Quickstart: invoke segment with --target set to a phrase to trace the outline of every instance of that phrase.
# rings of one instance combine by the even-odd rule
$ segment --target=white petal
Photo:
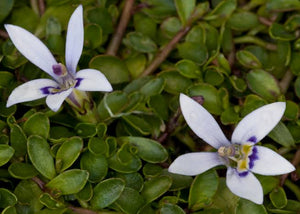
[[[106,91],[108,92],[113,90],[111,85],[107,79],[100,71],[93,69],[83,69],[85,70],[81,70],[76,73],[76,79],[78,80],[78,84],[76,84],[76,89],[84,91]]]
[[[242,144],[247,142],[251,138],[254,143],[258,142],[268,134],[277,124],[280,120],[284,113],[286,104],[283,102],[278,102],[269,104],[259,108],[250,113],[240,121],[233,133],[231,143],[238,143]]]
[[[258,204],[262,204],[263,202],[263,190],[261,185],[256,177],[250,172],[245,176],[239,176],[239,175],[235,169],[229,167],[227,171],[226,183],[231,192],[240,197],[243,198],[247,199],[253,202]]]
[[[13,90],[8,99],[7,103],[7,107],[8,107],[17,103],[25,102],[34,100],[42,98],[48,95],[43,88],[52,87],[56,88],[58,85],[55,81],[48,79],[37,79],[25,83],[19,86]]]
[[[291,163],[281,156],[272,150],[268,148],[260,146],[255,146],[257,149],[257,153],[258,159],[254,161],[254,165],[251,171],[258,174],[267,175],[277,175],[289,173],[295,170],[295,168]]]
[[[230,143],[225,136],[217,123],[211,114],[204,108],[198,103],[189,97],[183,94],[180,94],[180,105],[182,113],[186,121],[189,126],[194,132],[196,134],[202,139],[209,144],[215,148],[218,148],[222,146],[226,146],[230,145]]]
[[[76,68],[82,52],[83,46],[84,37],[83,22],[83,9],[81,5],[77,7],[77,8],[73,13],[69,21],[68,25],[66,43],[65,57],[66,65],[68,71],[74,74],[76,72]]]
[[[7,24],[5,26],[10,38],[17,49],[30,61],[38,67],[50,75],[55,79],[57,79],[57,76],[53,73],[52,69],[52,65],[57,64],[56,60],[55,59],[47,47],[35,36],[31,33],[24,29],[18,26]]]
[[[213,152],[196,152],[194,153],[188,153],[180,156],[176,158],[169,168],[168,171],[172,173],[192,176],[200,174],[216,166],[220,165],[224,165],[224,163],[217,153]]]
[[[74,88],[70,88],[70,89],[54,94],[52,94],[48,95],[46,99],[46,103],[51,110],[55,112],[58,111],[63,102],[71,93],[73,89]]]

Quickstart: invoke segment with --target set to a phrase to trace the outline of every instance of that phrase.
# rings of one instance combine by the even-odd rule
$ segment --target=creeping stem
[[[115,56],[118,50],[120,45],[125,31],[131,16],[132,8],[133,8],[134,0],[126,0],[125,3],[123,11],[121,16],[120,21],[116,30],[108,47],[106,54]]]

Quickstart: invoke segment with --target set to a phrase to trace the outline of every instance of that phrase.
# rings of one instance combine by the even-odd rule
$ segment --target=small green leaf
[[[52,189],[52,191],[56,192],[59,194],[64,195],[73,194],[79,192],[85,185],[88,179],[89,175],[87,171],[83,170],[76,169],[72,169],[64,172],[60,174],[56,177],[46,184],[46,187]]]
[[[16,124],[11,124],[10,127],[10,141],[11,145],[15,150],[15,156],[18,157],[23,156],[26,154],[27,146],[27,139],[25,134],[20,126]]]
[[[270,199],[273,205],[277,208],[282,208],[286,206],[287,204],[287,200],[285,192],[283,188],[282,187],[278,187],[274,189],[273,190],[270,194]]]
[[[187,21],[190,17],[192,13],[193,12],[196,5],[196,1],[194,0],[175,0],[175,3],[178,15],[179,15],[180,19],[183,24],[186,24]]]
[[[32,163],[37,170],[44,176],[49,179],[52,179],[56,174],[53,157],[51,155],[50,151],[50,147],[46,140],[45,139],[41,137],[36,135],[33,135],[28,138],[27,147],[29,157]]]
[[[56,154],[56,165],[55,165],[58,172],[61,172],[70,167],[76,160],[78,158],[83,147],[83,143],[81,138],[77,137],[72,137],[63,143],[58,150]]]
[[[163,162],[167,159],[168,155],[167,151],[165,149],[161,144],[156,141],[147,138],[137,137],[122,137],[117,139],[124,143],[128,143],[133,146],[137,147],[137,155],[142,159],[150,163],[159,163]]]
[[[14,75],[12,73],[5,71],[0,71],[0,88],[5,88],[9,87],[12,83],[14,79]],[[0,10],[2,9],[1,6],[2,1],[1,3],[0,1],[0,8],[1,8]],[[1,11],[0,12],[0,20],[1,18]]]
[[[228,23],[228,24],[233,30],[242,31],[246,31],[254,28],[258,26],[259,24],[258,15],[254,13],[247,11],[240,11],[235,13],[229,18]]]
[[[13,7],[14,3],[14,0],[3,0],[1,1],[0,2],[0,22],[1,22],[8,16],[10,12]]]
[[[259,204],[256,204],[248,200],[242,199],[242,197],[239,201],[236,209],[236,213],[251,214],[253,213],[258,214],[267,214],[267,212],[264,206]]]
[[[96,125],[95,124],[87,123],[80,123],[76,125],[75,130],[79,136],[85,138],[89,138],[95,136],[97,133]]]
[[[131,32],[127,34],[123,41],[125,44],[126,45],[132,48],[138,52],[143,53],[148,53],[155,52],[157,49],[156,43],[152,41],[149,37],[139,32]]]
[[[38,112],[30,116],[26,122],[24,124],[23,129],[27,136],[34,135],[38,135],[45,138],[48,138],[50,127],[50,123],[48,118],[44,113]]]
[[[200,43],[190,42],[184,42],[184,43],[177,45],[180,57],[184,58],[185,59],[191,60],[200,65],[204,64],[208,58],[208,51],[206,47]]]
[[[270,132],[268,136],[272,138],[275,141],[283,146],[287,147],[291,147],[295,145],[295,142],[291,134],[288,129],[284,124],[285,123],[279,122],[275,128]]]
[[[190,60],[184,59],[179,61],[175,65],[180,74],[188,78],[202,78],[202,76],[201,72],[199,68],[196,64],[196,63]]]
[[[38,174],[38,172],[31,164],[25,163],[21,163],[22,162],[18,163],[14,163],[9,166],[8,170],[11,175],[15,178],[20,179],[28,179],[32,178]]]
[[[89,64],[89,67],[92,68],[96,69],[100,71],[104,74],[111,84],[116,84],[126,82],[130,81],[129,80],[129,71],[125,63],[118,58],[114,56],[104,55],[99,55],[92,58]]]
[[[159,197],[166,192],[170,188],[172,184],[172,180],[170,177],[166,176],[160,176],[150,179],[150,180],[145,182],[144,185],[143,190],[142,188],[141,194],[145,199],[147,203],[149,203],[153,201],[157,198]]]
[[[270,27],[269,29],[269,33],[272,38],[275,39],[283,41],[289,41],[293,40],[297,38],[295,33],[288,32],[284,26],[277,23],[273,23]]]
[[[127,214],[130,214],[137,213],[140,208],[145,204],[143,197],[139,194],[139,192],[133,189],[126,187],[125,186],[124,190],[121,195],[113,205],[115,205],[122,211]],[[128,203],[129,202],[131,203]]]
[[[101,138],[95,137],[93,137],[89,139],[88,146],[89,151],[95,155],[102,154],[102,155],[106,155],[108,153],[109,147],[106,141]]]
[[[192,84],[191,80],[183,76],[178,72],[176,71],[164,71],[159,74],[159,77],[162,77],[165,81],[165,85],[164,90],[172,94],[180,94],[178,93],[183,92]]]
[[[117,172],[116,177],[120,178],[125,181],[125,186],[136,190],[140,192],[143,186],[144,182],[142,175],[139,173],[135,172],[133,173],[118,173]]]
[[[236,53],[237,60],[245,67],[248,68],[260,68],[262,65],[258,59],[257,59],[255,55],[248,51],[244,50],[241,50]]]
[[[94,193],[93,197],[90,202],[92,207],[95,209],[102,209],[108,206],[113,203],[119,198],[125,187],[125,184],[123,180],[118,178],[111,178],[106,180],[105,180],[97,184],[94,189]]]
[[[184,210],[182,210],[179,206],[172,204],[164,204],[160,209],[160,214],[185,214]]]
[[[62,202],[55,199],[48,193],[43,193],[40,197],[40,202],[47,207],[51,209],[56,209],[64,207],[64,204]]]
[[[253,70],[247,74],[247,81],[250,89],[255,93],[256,93],[265,99],[271,101],[273,101],[281,94],[280,89],[276,80],[272,75],[265,71],[260,69],[257,69]]]
[[[0,188],[0,206],[1,208],[5,208],[9,206],[14,206],[17,202],[17,197],[12,193],[8,190],[4,188]]]
[[[219,181],[218,180],[218,176],[215,170],[210,170],[197,176],[194,180],[191,186],[190,191],[188,202],[189,202],[189,208],[193,210],[197,210],[205,207],[207,203],[208,204],[211,203],[212,199],[215,194],[217,190]]]
[[[106,158],[103,155],[99,154],[95,155],[87,151],[82,156],[80,160],[80,165],[81,169],[87,170],[89,173],[89,181],[92,182],[98,182],[102,180],[106,175],[107,174],[108,166]]]
[[[0,144],[0,166],[4,165],[5,164],[11,159],[14,154],[14,152],[15,152],[13,148],[8,145],[4,144]]]

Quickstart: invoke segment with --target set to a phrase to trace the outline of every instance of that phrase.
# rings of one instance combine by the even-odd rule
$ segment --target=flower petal
[[[55,79],[57,79],[57,76],[53,73],[52,69],[52,65],[57,64],[56,60],[55,59],[47,47],[35,36],[31,33],[24,29],[18,26],[7,24],[5,26],[10,38],[17,49],[30,61],[38,67],[50,75]]]
[[[107,79],[100,71],[93,69],[85,69],[77,72],[76,75],[77,83],[75,87],[76,89],[84,91],[106,91],[108,92],[113,90],[111,85]]]
[[[266,105],[255,110],[242,119],[233,132],[231,142],[234,143],[238,143],[242,144],[250,141],[255,143],[258,142],[268,134],[277,124],[280,120],[284,113],[286,104],[283,102],[278,102]]]
[[[224,165],[224,163],[217,153],[213,152],[196,152],[194,153],[188,153],[180,156],[176,158],[172,164],[170,166],[168,170],[169,172],[178,174],[194,176],[202,173],[216,166],[220,165]]]
[[[226,146],[230,145],[230,143],[225,136],[217,123],[211,114],[204,108],[198,103],[184,94],[180,94],[180,105],[182,113],[186,121],[189,126],[194,132],[196,134],[202,139],[209,144],[215,148],[218,148],[222,146]]]
[[[70,89],[53,94],[48,95],[46,99],[46,103],[51,110],[55,112],[58,111],[63,102],[71,93],[73,89],[74,88],[70,88]]]
[[[83,24],[83,10],[82,5],[79,5],[75,11],[73,13],[69,21],[68,25],[66,41],[66,45],[65,56],[66,66],[69,72],[73,74],[76,72],[76,68],[82,52],[83,46],[84,35]]]
[[[282,174],[289,173],[295,170],[295,167],[288,161],[277,153],[270,149],[265,147],[259,146],[255,146],[257,149],[257,155],[258,159],[255,161],[251,171],[258,174],[267,175],[278,175]]]
[[[37,79],[35,80],[29,81],[19,86],[13,90],[8,99],[7,103],[7,107],[9,107],[17,103],[25,102],[34,100],[42,98],[48,95],[47,91],[43,90],[49,88],[57,88],[58,84],[54,81],[50,79]]]
[[[229,167],[227,171],[226,182],[227,185],[231,192],[240,197],[243,198],[247,199],[253,202],[258,204],[262,204],[263,202],[263,190],[261,185],[256,177],[250,172],[247,173],[247,175],[240,176],[237,172],[236,169]]]

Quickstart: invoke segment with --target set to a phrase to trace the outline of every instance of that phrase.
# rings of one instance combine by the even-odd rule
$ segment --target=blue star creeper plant
[[[66,66],[57,62],[47,47],[35,36],[23,28],[14,25],[6,24],[5,27],[11,40],[18,50],[30,61],[51,76],[55,80],[47,79],[38,79],[27,82],[14,89],[8,99],[7,103],[7,107],[19,103],[38,99],[46,97],[46,103],[51,110],[57,112],[65,99],[73,108],[74,108],[82,114],[86,113],[85,103],[89,104],[92,103],[85,91],[102,91],[107,92],[112,91],[112,87],[104,75],[100,71],[93,69],[84,69],[76,72],[77,65],[82,52],[84,39],[83,16],[83,9],[81,5],[73,12],[68,24],[66,43],[65,58]]]
[[[242,119],[235,129],[232,135],[231,142],[226,138],[219,126],[211,114],[197,102],[183,94],[180,94],[180,105],[182,113],[189,127],[202,139],[218,150],[217,152],[197,152],[185,154],[178,157],[169,167],[169,171],[173,173],[193,176],[204,172],[213,167],[220,165],[227,165],[226,184],[231,191],[238,196],[252,201],[258,204],[263,204],[263,189],[257,178],[252,174],[255,173],[265,175],[278,175],[288,173],[295,170],[293,165],[275,152],[265,147],[256,145],[263,138],[273,129],[280,120],[283,115],[286,106],[284,102],[278,102],[266,105],[252,112]]]

